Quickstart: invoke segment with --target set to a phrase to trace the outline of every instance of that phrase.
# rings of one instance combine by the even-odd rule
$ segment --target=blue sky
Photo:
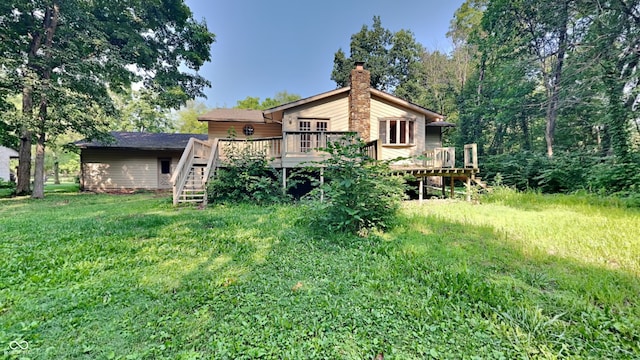
[[[326,0],[322,1],[286,0],[184,0],[198,20],[205,19],[209,30],[217,36],[211,48],[212,61],[204,65],[199,73],[212,82],[212,87],[205,90],[208,99],[202,100],[209,107],[234,107],[237,101],[249,96],[258,97],[262,100],[283,91],[307,97],[334,89],[336,85],[330,78],[335,52],[341,47],[348,56],[350,37],[365,25],[371,28],[373,15],[379,15],[383,27],[395,32],[403,28],[412,31],[417,41],[428,49],[449,52],[451,44],[445,36],[454,12],[464,0]]]

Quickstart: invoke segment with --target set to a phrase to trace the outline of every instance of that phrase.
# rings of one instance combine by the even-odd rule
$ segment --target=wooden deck
[[[329,155],[317,149],[326,147],[330,141],[338,141],[348,132],[284,132],[282,137],[251,139],[213,139],[210,143],[192,139],[185,150],[171,180],[174,192],[174,202],[187,201],[185,192],[190,189],[195,194],[193,201],[207,202],[204,196],[209,175],[215,173],[215,167],[225,167],[225,160],[233,154],[239,154],[248,149],[251,153],[262,154],[268,158],[272,167],[283,170],[282,185],[286,187],[288,169],[306,166],[313,162],[325,159]],[[467,188],[467,199],[470,200],[471,182],[481,183],[474,177],[479,171],[476,152],[476,143],[464,146],[464,159],[462,168],[456,168],[455,147],[438,147],[427,150],[424,154],[425,159],[412,164],[393,166],[392,171],[398,174],[412,175],[420,180],[420,199],[422,199],[425,178],[440,177],[444,187],[444,178],[450,179],[453,195],[453,181],[458,180],[464,181]],[[362,151],[374,159],[381,158],[379,141],[375,140],[366,144]]]

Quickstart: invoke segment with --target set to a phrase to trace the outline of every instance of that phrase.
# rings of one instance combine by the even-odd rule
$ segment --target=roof
[[[276,107],[271,108],[264,111],[265,116],[277,112],[303,105],[320,100],[343,93],[349,92],[350,87],[341,88],[326,92],[313,96],[302,99],[288,103],[280,105]]]
[[[244,122],[263,123],[265,122],[262,110],[234,109],[221,108],[219,109],[214,109],[198,117],[199,121]]]
[[[431,122],[426,125],[428,127],[456,127],[456,125],[452,123],[445,121],[441,121],[435,121]]]
[[[231,109],[214,109],[198,117],[198,121],[218,121],[263,123],[269,121],[275,121],[279,122],[282,118],[284,111],[290,109],[326,99],[335,96],[350,93],[351,86],[336,89],[281,105],[263,111],[257,110]],[[402,99],[396,96],[376,89],[370,88],[370,92],[372,97],[374,96],[398,106],[403,107],[424,115],[428,119],[435,121],[443,119],[443,115],[418,105]]]
[[[96,140],[92,141],[85,141],[83,140],[73,143],[81,149],[99,149],[103,148],[124,149],[151,150],[184,150],[187,145],[190,138],[193,137],[204,141],[208,140],[208,134],[163,133],[128,132],[109,132],[113,138],[113,142]]]
[[[372,96],[376,96],[392,103],[403,107],[408,108],[416,112],[424,115],[430,117],[434,117],[439,119],[443,119],[445,117],[443,115],[416,104],[410,102],[402,99],[398,97],[382,91],[371,88],[370,91]]]
[[[264,111],[264,117],[270,119],[274,118],[277,113],[281,113],[286,110],[314,102],[326,99],[337,95],[349,93],[352,87],[343,87],[313,96],[268,109]],[[396,96],[376,89],[370,88],[371,95],[379,98],[401,107],[407,108],[420,114],[422,114],[429,118],[443,119],[444,116],[436,112],[402,99]]]

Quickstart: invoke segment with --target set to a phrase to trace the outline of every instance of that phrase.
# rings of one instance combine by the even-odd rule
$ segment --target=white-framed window
[[[317,132],[326,132],[329,128],[329,119],[300,118],[298,122],[298,130],[301,132],[309,132],[309,134],[300,134],[300,152],[307,152],[319,147],[325,146],[322,143],[322,135]]]
[[[379,138],[384,145],[411,145],[415,144],[415,119],[405,118],[386,118],[380,120],[379,127]]]

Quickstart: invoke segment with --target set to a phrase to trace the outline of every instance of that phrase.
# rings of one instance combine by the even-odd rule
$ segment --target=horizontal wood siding
[[[10,175],[10,153],[15,154],[14,152],[7,148],[1,147],[0,145],[0,179],[2,179],[6,181],[9,181]]]
[[[132,151],[87,149],[82,151],[82,169],[84,189],[94,191],[102,191],[128,189],[158,189],[158,158],[171,158],[171,171],[173,172],[181,156],[181,152],[169,151]]]
[[[401,157],[415,157],[422,154],[425,150],[425,119],[424,115],[413,112],[409,110],[400,108],[381,99],[372,96],[371,107],[371,134],[372,140],[379,139],[379,123],[381,119],[392,117],[403,117],[415,119],[415,126],[414,141],[415,145],[411,146],[388,146],[380,145],[382,149],[382,159],[391,159]],[[415,160],[405,160],[398,163],[414,163],[418,164],[422,161]]]
[[[208,136],[210,140],[217,138],[228,138],[230,129],[235,129],[236,138],[246,138],[243,132],[243,127],[249,123],[231,122],[223,122],[209,121],[208,132]],[[282,125],[278,123],[258,124],[252,123],[249,125],[253,126],[254,130],[253,138],[272,137],[278,137],[282,136]]]
[[[347,94],[340,94],[312,104],[308,104],[285,111],[283,122],[284,131],[298,131],[298,118],[305,118],[330,119],[330,122],[328,131],[348,131],[348,99]]]

